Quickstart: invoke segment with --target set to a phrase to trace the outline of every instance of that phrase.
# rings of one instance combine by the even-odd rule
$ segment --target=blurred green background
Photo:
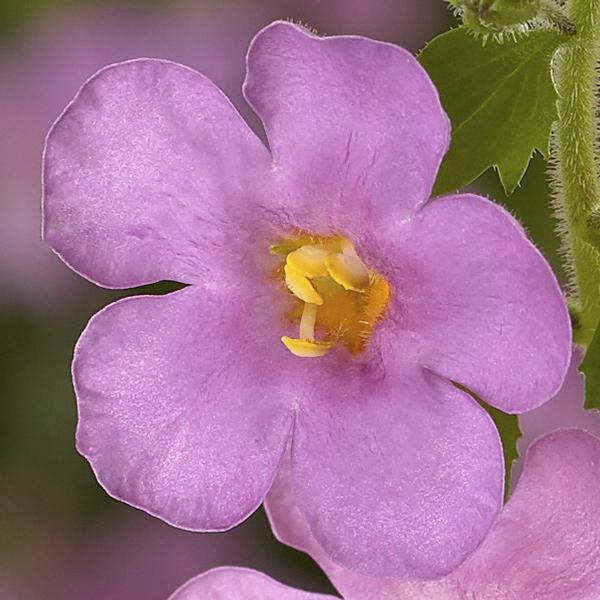
[[[199,535],[177,530],[136,510],[110,499],[96,482],[86,462],[74,450],[76,408],[69,374],[73,344],[90,316],[105,304],[130,293],[103,291],[74,276],[40,241],[40,165],[44,137],[50,125],[86,78],[108,63],[143,56],[169,58],[204,72],[224,90],[254,127],[259,125],[241,99],[245,50],[254,32],[276,18],[290,18],[316,28],[321,34],[353,33],[395,42],[414,51],[453,22],[442,0],[285,0],[169,2],[154,0],[115,3],[87,0],[4,0],[0,6],[0,564],[0,600],[163,599],[185,580],[215,565],[234,564],[258,568],[288,584],[316,591],[333,591],[326,579],[308,558],[274,541],[261,508],[247,523],[223,535]],[[476,188],[504,203],[521,221],[559,272],[558,241],[550,211],[544,161],[536,156],[521,187],[509,200],[504,197],[494,174],[487,173]],[[573,371],[562,396],[524,422],[526,439],[558,424],[579,424],[600,431],[596,416],[585,415],[578,407],[582,404],[580,380]],[[163,293],[167,287],[158,285],[144,291]]]

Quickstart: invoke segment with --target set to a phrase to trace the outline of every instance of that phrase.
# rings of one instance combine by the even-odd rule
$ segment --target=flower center
[[[360,258],[351,242],[342,236],[326,237],[300,234],[269,248],[272,254],[285,257],[285,262],[276,270],[276,277],[283,279],[295,302],[286,317],[293,323],[299,322],[299,334],[297,338],[284,336],[280,339],[292,354],[301,357],[323,357],[336,343],[343,343],[351,354],[358,354],[363,350],[371,336],[374,326],[383,316],[389,301],[390,287],[384,277],[370,270]]]

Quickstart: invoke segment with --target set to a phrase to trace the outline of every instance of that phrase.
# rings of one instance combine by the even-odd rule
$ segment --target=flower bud
[[[536,21],[545,21],[553,25],[566,34],[574,34],[575,30],[573,25],[562,12],[559,6],[552,0],[448,0],[468,28],[477,33],[483,34],[513,32],[525,29]]]

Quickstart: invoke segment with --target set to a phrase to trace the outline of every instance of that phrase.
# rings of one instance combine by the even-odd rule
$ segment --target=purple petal
[[[291,23],[275,22],[261,31],[251,44],[247,59],[247,76],[244,89],[245,96],[262,119],[276,164],[286,210],[298,227],[314,231],[337,231],[360,243],[366,224],[370,225],[372,237],[383,230],[393,231],[402,219],[428,198],[442,157],[448,147],[449,122],[441,107],[437,93],[426,73],[411,54],[397,46],[356,36],[320,38]]]
[[[600,439],[579,430],[563,430],[545,436],[532,445],[526,457],[524,469],[516,490],[480,548],[452,577],[467,597],[471,595],[479,597],[500,589],[504,594],[501,598],[543,598],[547,600],[586,600],[598,597],[600,589],[600,473]]]
[[[292,413],[282,400],[277,379],[281,358],[289,359],[281,343],[264,341],[245,325],[247,307],[232,292],[191,287],[169,295],[127,298],[106,308],[92,319],[77,344],[73,368],[79,415],[77,449],[88,458],[100,482],[111,495],[175,525],[192,530],[222,530],[237,524],[257,508],[270,486],[279,465],[290,432]]]
[[[107,287],[130,287],[163,279],[171,279],[187,283],[200,281],[206,272],[218,268],[220,262],[230,260],[231,251],[253,237],[259,221],[252,208],[271,161],[268,151],[247,127],[227,99],[209,80],[191,69],[165,61],[142,59],[112,66],[101,71],[85,84],[48,134],[44,162],[44,237],[59,255],[74,269],[91,280]]]
[[[503,458],[497,431],[486,413],[469,397],[445,381],[424,371],[404,372],[399,361],[371,371],[340,371],[336,374],[322,372],[311,381],[311,397],[300,409],[296,419],[292,448],[292,472],[294,492],[299,509],[307,520],[314,536],[331,558],[350,569],[377,575],[414,576],[431,578],[451,572],[481,542],[502,504]]]
[[[307,592],[286,586],[259,572],[245,568],[223,567],[206,572],[190,580],[181,587],[171,596],[168,600],[336,600],[333,596]]]
[[[285,460],[265,501],[265,508],[275,536],[281,542],[308,554],[319,564],[345,600],[459,600],[454,594],[452,586],[445,580],[432,581],[408,580],[377,577],[354,572],[334,562],[315,539],[305,518],[298,508],[292,489],[292,479],[289,453],[286,453]]]
[[[554,275],[540,253],[527,239],[522,229],[506,211],[488,200],[472,195],[459,195],[433,200],[410,220],[394,242],[390,241],[386,251],[393,266],[387,275],[394,288],[394,307],[390,319],[398,325],[387,329],[386,335],[391,350],[403,357],[409,356],[434,372],[464,385],[486,401],[507,412],[518,413],[534,408],[552,397],[559,389],[567,371],[571,352],[571,330],[566,305]]]
[[[376,600],[401,598],[405,600],[462,600],[468,598],[496,598],[504,600],[543,598],[549,600],[590,600],[596,597],[600,588],[600,527],[597,522],[600,509],[600,439],[579,430],[563,430],[545,436],[532,445],[526,456],[524,471],[514,493],[483,542],[465,562],[446,578],[434,582],[370,577],[349,570],[333,562],[312,534],[305,518],[298,509],[292,489],[291,473],[287,459],[267,497],[266,508],[276,536],[280,541],[310,554],[320,565],[346,600]]]

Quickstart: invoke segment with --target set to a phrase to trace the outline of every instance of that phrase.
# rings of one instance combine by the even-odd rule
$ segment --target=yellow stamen
[[[317,312],[317,305],[313,304],[305,303],[300,323],[299,333],[301,338],[307,340],[314,340],[315,334],[315,328]]]
[[[354,246],[348,239],[338,235],[326,237],[300,232],[295,236],[285,239],[270,248],[272,255],[285,256],[285,262],[276,270],[276,275],[283,278],[294,299],[293,307],[288,316],[289,321],[299,324],[299,338],[283,336],[282,341],[292,354],[301,357],[323,357],[336,343],[343,343],[351,354],[359,354],[368,342],[375,326],[382,318],[387,308],[391,292],[387,281],[379,274],[369,270],[359,257]],[[316,330],[320,339],[316,339]]]
[[[324,262],[328,254],[327,249],[314,245],[306,245],[288,254],[286,263],[299,271],[306,277],[319,277],[328,275]]]
[[[328,353],[334,344],[331,342],[322,342],[311,340],[291,338],[287,336],[283,336],[281,340],[288,349],[296,356],[305,358],[316,357],[321,357]]]
[[[328,255],[325,260],[325,265],[331,278],[346,289],[358,292],[363,292],[368,289],[370,280],[369,271],[362,261],[355,254],[341,254],[337,253]]]
[[[305,302],[319,306],[323,304],[323,299],[315,289],[308,278],[290,264],[286,264],[284,269],[285,273],[285,281],[287,286],[295,296]]]
[[[358,257],[358,255],[354,246],[348,239],[344,238],[340,238],[340,242],[339,243],[341,252],[344,254],[351,255]]]

